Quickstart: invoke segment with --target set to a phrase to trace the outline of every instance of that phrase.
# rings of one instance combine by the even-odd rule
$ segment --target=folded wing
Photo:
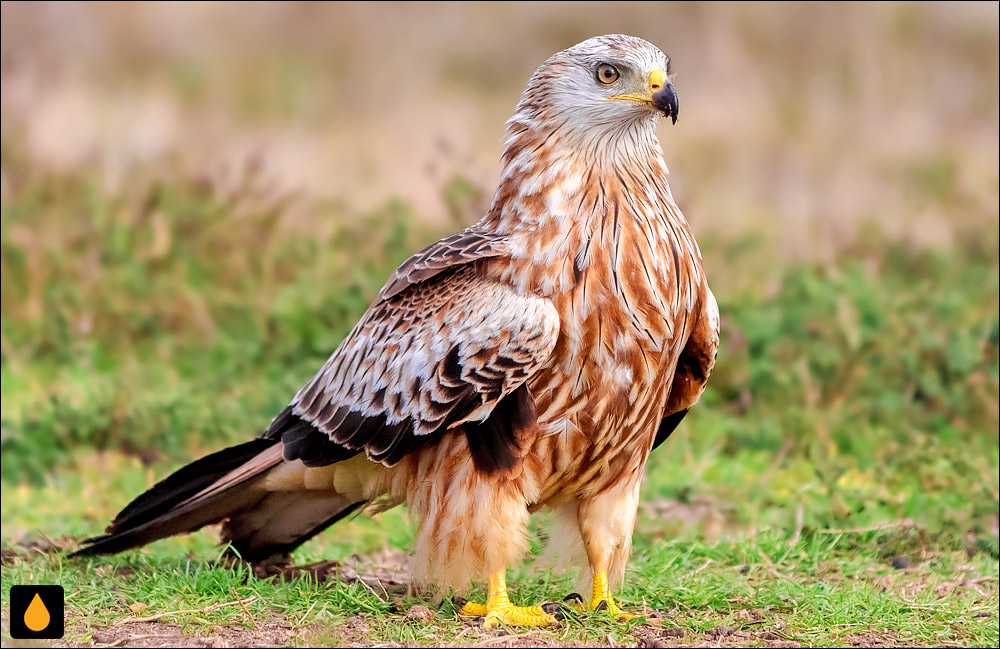
[[[409,265],[410,281],[390,281],[384,291],[316,376],[295,397],[287,409],[273,422],[265,438],[281,438],[285,460],[302,460],[306,466],[325,466],[364,451],[370,460],[390,466],[423,445],[460,426],[468,438],[476,468],[487,471],[507,470],[519,462],[526,448],[525,437],[534,426],[534,401],[525,383],[547,361],[558,336],[559,318],[554,306],[547,299],[517,294],[511,287],[482,278],[474,264],[438,268],[427,278],[413,278],[412,274],[422,272],[419,262]]]

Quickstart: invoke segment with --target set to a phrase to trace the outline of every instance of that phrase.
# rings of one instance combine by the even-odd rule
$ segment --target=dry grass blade
[[[688,579],[696,575],[706,569],[713,561],[711,558],[707,558],[703,564],[694,570],[689,573],[685,575],[683,579]]]
[[[246,609],[245,603],[240,597],[239,593],[234,588],[232,591],[233,595],[237,598],[237,602],[242,610],[247,621],[249,622],[253,629],[257,630],[257,624],[253,617],[247,608]]]
[[[795,512],[795,528],[792,537],[788,542],[788,546],[791,547],[797,545],[801,537],[804,520],[804,512],[802,504],[797,504]]]
[[[912,521],[907,519],[899,521],[883,523],[875,526],[856,528],[830,529],[824,529],[816,530],[816,533],[829,535],[848,534],[856,534],[861,533],[874,532],[902,527],[912,526]]]
[[[774,576],[781,579],[793,579],[793,576],[780,572],[775,565],[763,551],[758,548],[757,552],[764,562],[767,570]]]
[[[239,605],[242,609],[247,604],[257,600],[257,595],[252,595],[246,599],[241,599],[212,605],[198,609],[190,609],[160,613],[152,616],[145,617],[125,618],[119,621],[118,624],[124,624],[155,621],[165,617],[184,614],[203,613],[210,613],[225,607],[235,605]]]
[[[306,619],[315,607],[318,600],[315,600],[309,607],[305,613],[301,616],[296,624],[297,627],[301,627]]]

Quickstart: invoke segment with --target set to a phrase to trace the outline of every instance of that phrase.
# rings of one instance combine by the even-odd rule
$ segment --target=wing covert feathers
[[[527,388],[514,394],[549,358],[559,333],[559,315],[548,299],[519,295],[512,287],[479,277],[473,264],[438,271],[434,276],[383,299],[377,300],[316,376],[293,399],[288,409],[277,418],[266,436],[283,440],[285,460],[301,459],[306,466],[324,466],[363,451],[372,460],[391,467],[408,454],[451,429],[464,425],[473,447],[479,447],[471,438],[480,433],[497,456],[490,456],[483,447],[475,457],[493,470],[506,469],[523,454],[521,440],[534,423],[534,404]],[[488,419],[502,401],[502,421]]]
[[[509,253],[509,247],[505,237],[497,234],[478,231],[473,226],[438,241],[407,259],[390,277],[379,293],[379,300],[387,300],[399,294],[409,286],[422,282],[435,276],[445,270],[480,259],[505,255]]]

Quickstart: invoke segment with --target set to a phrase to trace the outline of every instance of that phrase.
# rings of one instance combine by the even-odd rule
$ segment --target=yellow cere
[[[666,73],[660,69],[654,69],[649,76],[649,84],[650,94],[654,94],[663,89],[666,81]]]

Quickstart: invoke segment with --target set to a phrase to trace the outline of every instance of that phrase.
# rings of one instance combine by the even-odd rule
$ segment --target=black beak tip
[[[671,119],[672,125],[677,122],[679,104],[677,94],[674,88],[671,84],[667,84],[665,88],[653,95],[653,101],[654,107],[666,117]]]

